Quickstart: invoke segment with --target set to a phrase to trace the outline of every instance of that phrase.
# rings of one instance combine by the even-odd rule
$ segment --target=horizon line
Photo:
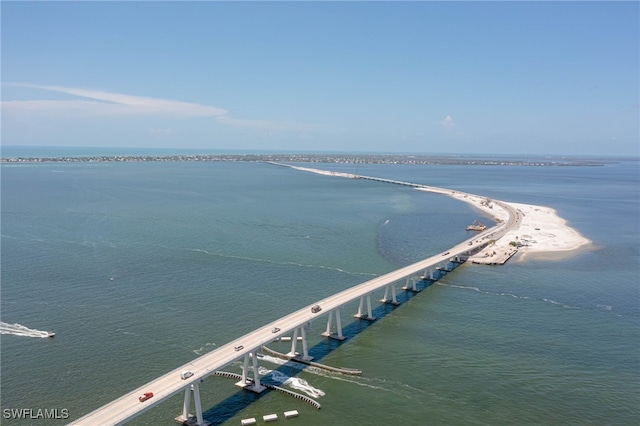
[[[3,148],[18,149],[71,149],[106,150],[115,151],[119,150],[132,151],[139,150],[148,152],[135,154],[128,153],[128,155],[147,156],[154,155],[148,151],[177,151],[169,155],[180,155],[178,151],[185,151],[185,154],[195,155],[199,152],[203,155],[269,155],[274,154],[279,155],[358,156],[394,156],[409,157],[413,156],[430,157],[477,157],[486,158],[569,158],[592,159],[613,159],[618,158],[640,160],[640,155],[620,154],[554,154],[532,153],[500,153],[450,152],[424,152],[392,151],[324,150],[249,149],[178,147],[146,147],[142,146],[132,147],[57,145],[18,145],[0,144],[0,158],[12,158],[2,155]],[[91,154],[77,154],[73,157],[91,156]],[[93,154],[101,156],[113,156],[118,154]],[[33,158],[44,157],[40,155]],[[65,155],[56,155],[60,157]]]

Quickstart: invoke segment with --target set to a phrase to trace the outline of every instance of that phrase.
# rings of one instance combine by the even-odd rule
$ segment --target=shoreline
[[[418,154],[411,155],[403,154],[329,153],[320,154],[252,153],[197,153],[199,152],[169,154],[165,153],[134,153],[136,150],[118,154],[111,153],[75,154],[58,155],[45,149],[42,154],[38,156],[24,150],[20,156],[20,150],[5,157],[0,155],[0,163],[48,163],[71,162],[164,162],[187,161],[244,161],[282,163],[286,162],[307,163],[365,164],[447,165],[497,166],[554,167],[576,166],[581,167],[600,167],[613,162],[623,161],[623,158],[592,158],[575,156],[571,157],[563,156],[553,157],[532,155],[519,157],[495,155]],[[6,147],[15,152],[15,147]]]
[[[592,241],[583,236],[576,230],[568,225],[566,220],[558,215],[555,209],[546,206],[500,201],[518,210],[521,214],[522,220],[518,228],[510,231],[494,243],[494,247],[501,250],[513,247],[511,243],[515,243],[521,256],[532,253],[571,252],[590,245]],[[460,200],[471,204],[480,211],[489,215],[496,221],[505,221],[509,214],[501,208],[493,209],[497,204],[491,200],[475,195],[455,191],[448,195]]]
[[[509,213],[498,205],[495,201],[499,201],[516,209],[520,212],[522,219],[520,225],[515,229],[510,231],[496,241],[491,247],[491,251],[502,252],[513,251],[516,247],[521,259],[528,254],[562,252],[566,254],[588,246],[593,243],[567,224],[567,221],[558,215],[555,209],[543,206],[502,201],[450,189],[421,185],[415,189],[443,194],[467,203],[499,222],[507,220]],[[271,163],[327,176],[340,177],[354,179],[360,176],[352,174],[276,163]],[[489,252],[483,255],[490,256]]]

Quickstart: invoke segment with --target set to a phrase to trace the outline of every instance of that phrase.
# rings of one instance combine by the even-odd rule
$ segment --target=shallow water
[[[332,178],[259,163],[62,163],[2,166],[2,322],[56,333],[55,340],[2,334],[2,408],[68,408],[70,419],[49,422],[61,425],[230,340],[330,294],[441,251],[466,238],[465,226],[480,216],[470,206],[447,197],[369,181]],[[380,320],[370,324],[350,321],[357,306],[343,308],[343,323],[349,338],[341,344],[319,337],[326,325],[319,320],[308,333],[312,354],[324,364],[362,369],[362,377],[342,376],[312,369],[301,370],[262,359],[263,367],[296,379],[297,386],[320,392],[321,411],[275,391],[258,396],[238,390],[230,379],[208,378],[201,387],[205,417],[215,424],[238,424],[240,419],[296,409],[305,425],[344,424],[638,424],[640,313],[638,274],[640,267],[640,182],[637,163],[627,162],[598,167],[423,166],[359,165],[358,173],[456,189],[503,200],[553,207],[571,226],[593,241],[593,246],[570,256],[517,257],[500,267],[464,265],[396,308],[378,307]],[[180,395],[140,416],[132,424],[171,424],[182,408]],[[353,173],[350,165],[312,165]],[[273,348],[285,353],[291,344],[274,342]],[[228,366],[227,371],[240,372],[240,362]],[[6,424],[22,424],[5,418]]]

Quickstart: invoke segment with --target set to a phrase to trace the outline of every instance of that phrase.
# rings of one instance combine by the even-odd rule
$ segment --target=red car
[[[144,402],[149,399],[153,397],[155,395],[151,392],[146,392],[141,396],[139,397],[139,401],[142,402]]]

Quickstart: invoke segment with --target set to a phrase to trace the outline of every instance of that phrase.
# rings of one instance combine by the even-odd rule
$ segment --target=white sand
[[[497,241],[495,245],[496,249],[510,247],[511,242],[519,243],[518,251],[522,253],[571,251],[592,243],[575,230],[567,225],[565,220],[558,216],[555,210],[548,207],[525,204],[502,202],[516,208],[521,212],[522,220],[518,228],[509,232]],[[497,221],[506,221],[510,214],[493,201],[485,197],[443,188],[425,186],[417,189],[444,194],[468,203],[492,216]],[[295,166],[290,166],[295,169],[326,175],[347,178],[355,178],[356,176],[352,174]]]
[[[512,242],[520,243],[518,251],[523,253],[569,251],[578,249],[591,243],[591,241],[584,237],[578,232],[566,224],[565,220],[558,215],[554,209],[543,206],[504,202],[520,211],[523,219],[517,229],[511,230],[496,242],[496,247],[506,247]],[[496,220],[503,221],[508,218],[508,212],[487,198],[454,191],[450,191],[446,194],[471,204],[475,207],[489,214]]]

